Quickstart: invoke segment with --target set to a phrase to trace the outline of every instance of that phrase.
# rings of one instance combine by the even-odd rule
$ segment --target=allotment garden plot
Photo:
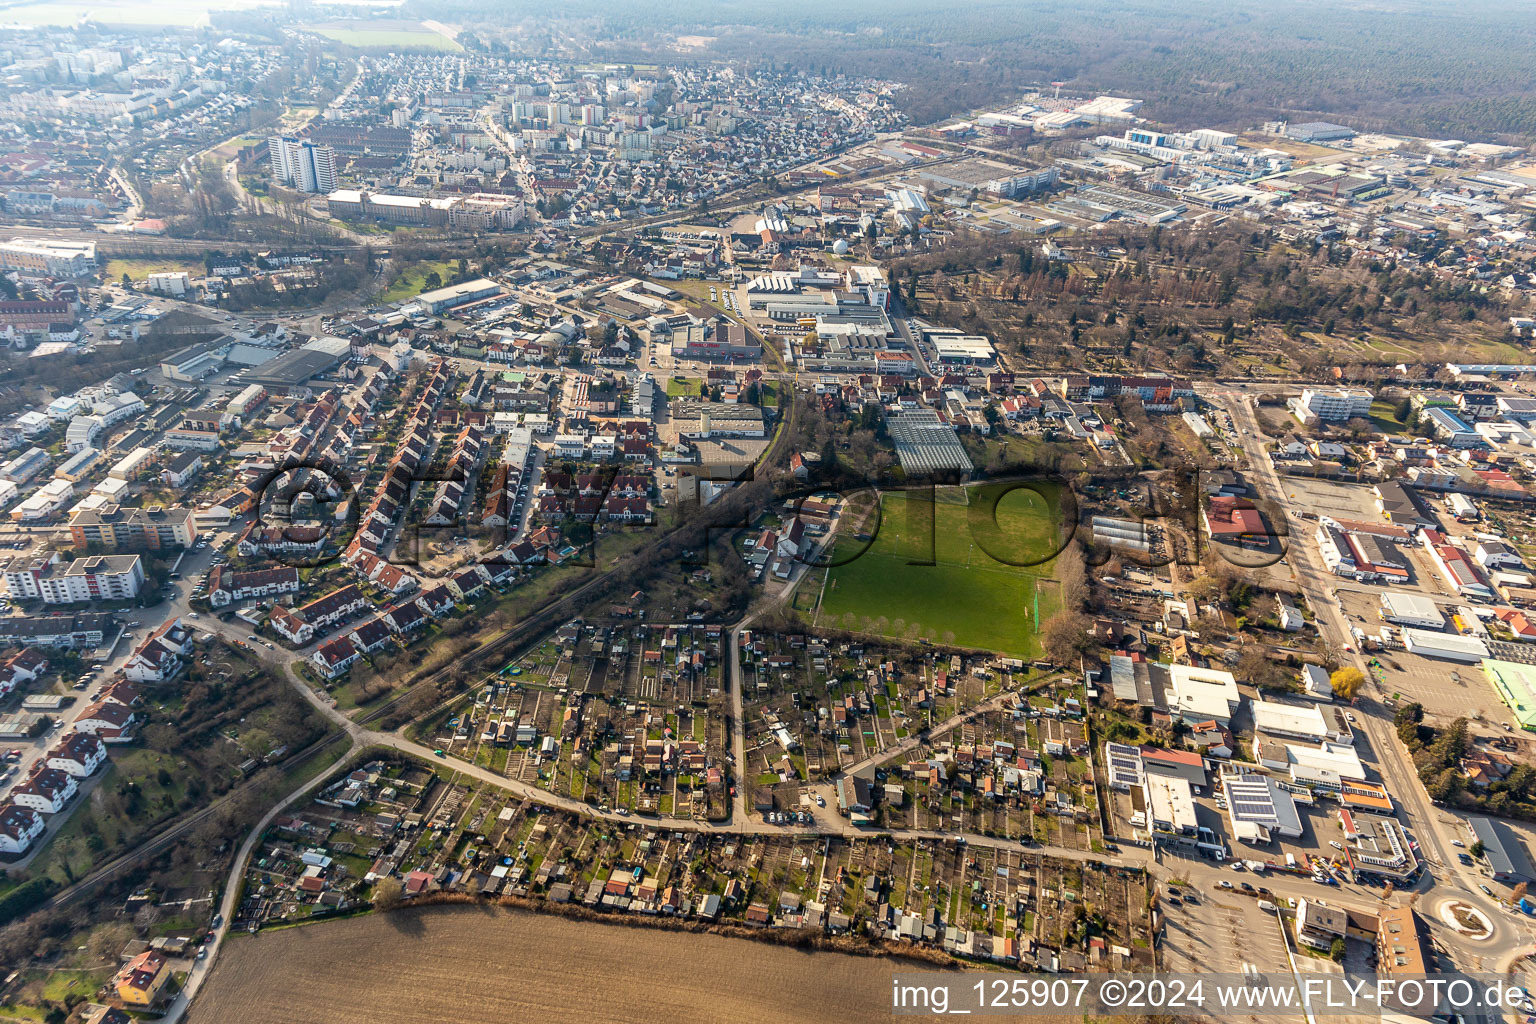
[[[528,783],[599,806],[666,815],[720,817],[728,808],[726,741],[723,713],[723,628],[715,625],[584,625],[572,624],[491,678],[475,694],[473,703],[445,716],[430,738],[446,752]]]

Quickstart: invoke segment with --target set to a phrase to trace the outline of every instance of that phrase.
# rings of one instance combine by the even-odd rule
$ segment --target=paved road
[[[1503,906],[1481,895],[1445,853],[1456,820],[1433,809],[1385,717],[1366,713],[1360,724],[1381,772],[1393,789],[1432,869],[1445,874],[1439,884],[1427,871],[1414,896],[1441,945],[1456,950],[1461,967],[1502,970],[1531,949],[1532,931],[1523,918],[1515,921]],[[535,803],[615,824],[641,823],[660,830],[746,835],[809,834],[856,838],[882,834],[906,841],[950,841],[1001,849],[1018,849],[1020,844],[1000,838],[926,830],[874,830],[857,828],[838,819],[808,828],[777,826],[752,818],[745,806],[744,786],[738,785],[729,821],[714,822],[668,817],[636,817],[598,810],[587,804],[455,759],[446,765],[462,777],[502,789]],[[1132,848],[1113,855],[1047,846],[1031,846],[1034,851],[1051,856],[1118,867],[1145,868],[1159,879],[1182,878],[1209,892],[1236,876],[1205,860],[1165,859],[1157,849]],[[349,757],[368,747],[382,747],[430,761],[434,750],[397,733],[369,729],[340,712],[292,671],[293,653],[257,647],[255,655],[285,676],[317,711],[345,731],[351,743]],[[298,788],[271,810],[245,839],[229,875],[221,904],[224,923],[168,1019],[177,1020],[217,960],[233,912],[245,864],[271,819],[286,805],[335,773],[328,772]],[[1290,561],[1327,637],[1342,651],[1350,634],[1341,609],[1325,590],[1330,577],[1303,543],[1291,546]],[[738,779],[745,768],[745,729],[739,637],[762,609],[728,631],[733,725],[731,741]],[[1475,942],[1440,926],[1434,909],[1451,895],[1481,908],[1494,924],[1491,938]],[[1276,894],[1301,898],[1333,895],[1307,879],[1273,875],[1261,883]],[[1276,471],[1264,452],[1253,452],[1252,461],[1260,493],[1283,503],[1284,492]],[[1214,397],[1228,400],[1235,419],[1263,438],[1248,397],[1229,392]],[[1368,907],[1381,899],[1381,891],[1346,885],[1352,903]],[[946,732],[982,709],[976,708],[932,728],[934,734]],[[805,573],[803,565],[772,601],[776,604],[789,596]],[[1349,658],[1364,672],[1363,659],[1356,653]],[[900,751],[899,747],[880,754],[882,760]]]
[[[1485,943],[1475,943],[1442,929],[1441,940],[1448,947],[1482,960],[1495,945],[1505,953],[1497,958],[1501,971],[1510,959],[1530,950],[1536,934],[1525,917],[1512,915],[1504,905],[1480,892],[1483,876],[1459,864],[1450,841],[1465,835],[1459,818],[1432,805],[1407,752],[1398,739],[1387,709],[1364,656],[1358,651],[1345,651],[1353,645],[1348,619],[1339,601],[1330,592],[1335,578],[1322,563],[1309,534],[1297,534],[1287,546],[1287,558],[1296,579],[1315,614],[1321,635],[1346,663],[1356,666],[1367,678],[1365,692],[1374,698],[1357,703],[1356,739],[1365,738],[1362,754],[1376,765],[1419,844],[1427,868],[1416,888],[1422,902],[1437,904],[1452,896],[1480,908],[1494,924],[1494,936]],[[1256,413],[1253,396],[1229,388],[1208,396],[1228,408],[1236,425],[1248,431],[1251,475],[1260,496],[1288,509],[1286,488],[1264,444],[1269,440]],[[1439,921],[1432,912],[1425,914],[1427,921]]]

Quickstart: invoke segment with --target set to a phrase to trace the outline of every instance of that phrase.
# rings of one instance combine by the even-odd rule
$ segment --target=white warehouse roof
[[[1485,643],[1477,638],[1421,629],[1405,628],[1403,632],[1404,642],[1408,651],[1427,657],[1435,657],[1467,662],[1478,662],[1491,656]]]

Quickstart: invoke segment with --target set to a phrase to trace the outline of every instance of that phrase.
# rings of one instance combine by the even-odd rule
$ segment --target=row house
[[[303,646],[349,616],[372,605],[356,585],[350,584],[292,610],[281,607],[274,608],[266,623],[294,646]]]
[[[424,591],[417,599],[416,603],[424,613],[433,618],[437,618],[452,612],[457,602],[454,591],[446,584],[440,584]]]
[[[445,585],[461,600],[469,600],[481,593],[490,579],[490,573],[478,563],[459,570],[450,576]]]
[[[89,733],[73,732],[48,751],[45,761],[46,767],[60,770],[77,778],[89,778],[107,761],[107,749],[100,737]]]
[[[395,634],[406,634],[425,627],[430,620],[417,603],[406,601],[384,610],[379,617]]]
[[[356,612],[371,607],[368,599],[356,585],[348,584],[335,591],[309,602],[296,610],[303,620],[319,630],[335,625]]]
[[[350,635],[343,635],[320,646],[311,656],[311,660],[319,672],[327,679],[334,679],[345,673],[352,665],[361,658],[362,653]]]
[[[0,806],[0,855],[18,856],[25,853],[46,829],[45,819],[34,809],[10,801]]]
[[[79,786],[75,776],[59,768],[39,766],[27,780],[13,788],[11,798],[15,804],[46,814],[57,814],[65,808],[78,792]]]
[[[389,594],[396,595],[410,591],[418,586],[416,578],[398,566],[394,565],[371,551],[358,551],[350,561],[351,567],[373,586]]]
[[[36,648],[29,646],[7,658],[0,668],[0,697],[8,695],[15,690],[17,686],[34,681],[47,669],[49,662],[46,656]]]
[[[313,639],[315,630],[313,626],[306,622],[292,610],[282,606],[274,608],[265,623],[280,636],[295,646],[303,646]]]
[[[348,635],[361,653],[371,653],[384,647],[392,640],[394,634],[389,626],[379,618],[375,617],[360,623]]]
[[[292,567],[282,567],[240,572],[232,570],[226,565],[222,564],[214,567],[209,576],[208,593],[210,604],[216,608],[223,607],[235,601],[266,598],[298,592],[300,588],[300,578],[298,570]]]
[[[149,634],[136,648],[124,666],[124,676],[132,682],[165,682],[178,675],[193,650],[193,633],[181,624],[179,618],[173,617]]]
[[[253,521],[247,528],[237,543],[237,550],[242,556],[249,557],[280,554],[313,557],[321,552],[326,542],[326,532],[323,527],[301,526],[271,527],[260,527],[258,521]]]
[[[74,726],[76,731],[99,737],[105,743],[111,744],[132,742],[134,728],[138,720],[132,707],[106,700],[99,700],[86,708],[76,720]]]

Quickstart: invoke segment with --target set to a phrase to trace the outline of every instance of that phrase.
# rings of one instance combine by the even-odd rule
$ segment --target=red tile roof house
[[[132,709],[122,704],[103,700],[89,706],[74,723],[74,730],[100,737],[104,743],[127,743],[133,740],[132,730],[138,721]]]
[[[12,799],[16,804],[47,814],[56,814],[63,810],[78,792],[78,784],[75,777],[57,768],[42,767],[23,783],[15,787],[12,792]]]
[[[174,678],[183,667],[184,659],[193,652],[192,632],[182,626],[178,618],[173,617],[147,636],[124,665],[124,673],[127,679],[136,682],[163,682]]]
[[[1496,618],[1505,623],[1517,639],[1527,641],[1536,640],[1536,625],[1524,611],[1516,609],[1500,609],[1495,612]]]
[[[9,672],[14,682],[33,681],[48,668],[49,662],[47,656],[41,651],[32,647],[27,647],[13,655],[5,661],[4,666]]]
[[[273,609],[265,623],[281,636],[295,646],[302,646],[314,638],[315,627],[305,621],[293,611],[280,605]]]
[[[45,820],[36,810],[13,803],[7,803],[0,807],[0,855],[18,856],[24,853],[46,828]]]
[[[100,701],[104,703],[111,703],[130,708],[136,706],[142,699],[137,688],[125,680],[119,680],[108,685],[101,693]]]
[[[87,733],[73,732],[47,753],[46,767],[58,769],[78,778],[87,778],[94,774],[107,759],[107,750],[100,737]]]
[[[320,646],[311,656],[311,661],[325,678],[334,679],[345,673],[361,656],[361,652],[349,635],[343,635]]]
[[[379,566],[376,572],[370,577],[370,581],[379,589],[391,594],[401,594],[416,588],[418,584],[416,578],[397,566],[391,565],[386,563]]]

